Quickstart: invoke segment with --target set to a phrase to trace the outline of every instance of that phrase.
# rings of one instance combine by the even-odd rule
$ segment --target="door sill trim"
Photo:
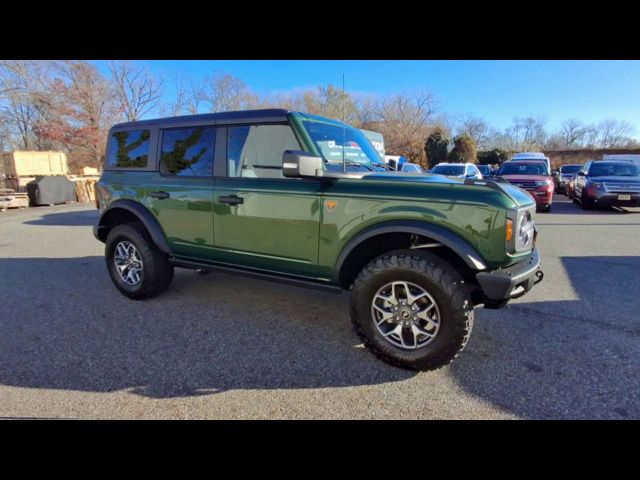
[[[226,272],[254,278],[265,279],[277,282],[315,289],[339,293],[343,290],[339,286],[326,280],[271,271],[258,269],[230,264],[215,262],[200,261],[182,257],[172,256],[167,259],[171,264],[179,268],[196,269],[203,269]]]

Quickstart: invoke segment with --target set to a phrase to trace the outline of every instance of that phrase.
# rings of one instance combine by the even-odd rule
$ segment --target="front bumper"
[[[481,288],[485,298],[485,306],[488,304],[499,304],[515,298],[519,298],[525,294],[536,284],[542,281],[543,274],[540,268],[541,264],[538,248],[534,248],[529,259],[507,268],[486,272],[481,272],[476,274],[476,278]]]
[[[640,206],[640,193],[605,192],[598,191],[595,195],[585,195],[588,199],[592,200],[594,205],[603,206]],[[624,196],[628,196],[630,200],[621,200],[620,198],[621,194],[625,198]]]

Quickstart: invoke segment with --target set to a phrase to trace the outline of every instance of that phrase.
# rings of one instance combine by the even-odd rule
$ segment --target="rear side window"
[[[149,145],[150,131],[145,129],[140,130],[120,131],[112,133],[109,139],[107,165],[108,167],[131,168],[146,168],[148,164]]]
[[[300,146],[290,126],[286,125],[254,125],[250,126],[228,127],[227,150],[228,176],[233,177],[264,178],[284,178],[282,174],[282,157],[285,150],[299,150]]]
[[[162,131],[162,143],[160,167],[161,173],[165,175],[207,177],[213,175],[213,165],[216,131],[215,127],[191,127],[167,130]]]

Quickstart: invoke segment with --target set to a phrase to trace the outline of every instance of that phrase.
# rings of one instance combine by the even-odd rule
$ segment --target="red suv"
[[[496,175],[525,190],[536,200],[537,211],[549,212],[551,208],[554,191],[554,182],[544,161],[524,160],[511,160],[503,163],[498,171]]]

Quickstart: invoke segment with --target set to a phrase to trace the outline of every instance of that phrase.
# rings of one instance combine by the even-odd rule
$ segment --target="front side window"
[[[161,173],[167,175],[184,176],[211,177],[213,173],[213,163],[215,147],[215,127],[189,127],[162,131],[162,145],[160,167]]]
[[[107,164],[108,167],[128,168],[146,168],[148,163],[150,130],[144,130],[134,130],[113,132],[109,138]]]
[[[229,127],[227,135],[227,161],[229,177],[266,178],[284,178],[282,171],[282,158],[285,150],[300,150],[300,145],[290,125],[272,125],[258,125]]]

